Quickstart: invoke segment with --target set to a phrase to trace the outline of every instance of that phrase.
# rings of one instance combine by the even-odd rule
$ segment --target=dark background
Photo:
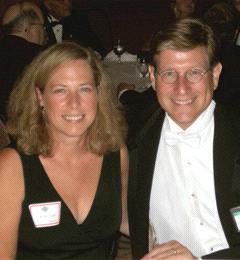
[[[129,52],[133,53],[137,53],[150,39],[155,32],[158,31],[166,25],[174,18],[170,6],[170,0],[95,0],[75,0],[74,5],[76,9],[83,9],[88,10],[92,26],[99,36],[107,50],[111,50],[113,45],[119,38],[123,42]],[[216,0],[199,0],[198,5],[196,9],[199,16],[211,4],[216,2]]]
[[[111,50],[114,43],[119,39],[124,43],[128,52],[137,53],[150,39],[154,33],[162,28],[166,25],[174,18],[170,6],[170,0],[73,0],[74,10],[83,10],[87,12],[89,16],[89,20],[93,29],[97,34],[107,51]],[[199,15],[213,3],[217,2],[217,0],[198,0],[197,13]],[[6,6],[17,0],[0,0],[0,17]]]

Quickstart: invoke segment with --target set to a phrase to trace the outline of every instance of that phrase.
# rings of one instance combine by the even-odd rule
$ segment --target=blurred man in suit
[[[8,7],[3,15],[2,22],[2,29],[4,36],[0,41],[0,113],[4,121],[6,120],[6,109],[7,101],[13,87],[14,82],[21,73],[26,65],[30,63],[34,56],[38,54],[41,49],[41,45],[44,45],[45,37],[43,16],[39,7],[34,3],[26,1],[14,4]]]
[[[42,4],[41,6],[44,16],[45,23],[48,36],[48,45],[65,40],[71,40],[77,42],[85,47],[90,47],[94,50],[98,52],[103,56],[106,53],[100,41],[97,36],[92,30],[86,13],[75,10],[73,8],[72,0],[42,0]]]

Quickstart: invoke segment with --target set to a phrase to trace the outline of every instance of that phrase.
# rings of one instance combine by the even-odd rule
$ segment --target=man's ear
[[[155,90],[155,67],[153,65],[149,65],[149,73],[151,84],[153,89]]]
[[[31,32],[32,34],[31,29],[31,24],[29,23],[25,23],[24,26],[24,28],[22,32],[22,36],[25,40],[30,41],[31,37]]]
[[[219,61],[219,63],[217,63],[214,67],[212,71],[213,78],[214,90],[218,87],[218,84],[220,76],[222,69],[222,65]]]

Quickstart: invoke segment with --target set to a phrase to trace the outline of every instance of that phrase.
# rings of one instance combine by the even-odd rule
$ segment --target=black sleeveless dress
[[[22,207],[22,213],[19,228],[17,254],[16,259],[72,259],[112,259],[112,255],[115,239],[120,226],[121,218],[121,189],[120,166],[120,151],[110,153],[104,156],[101,174],[93,203],[89,213],[83,223],[78,224],[70,211],[51,183],[38,157],[34,155],[29,156],[20,154],[22,161],[24,173],[25,187],[25,198]]]

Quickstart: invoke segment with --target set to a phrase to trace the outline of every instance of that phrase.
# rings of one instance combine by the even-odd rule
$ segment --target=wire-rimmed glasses
[[[198,68],[193,68],[188,70],[184,73],[184,77],[188,82],[192,83],[196,83],[200,82],[203,78],[205,74],[211,70],[211,68],[209,68],[206,70],[205,70]],[[156,69],[156,73],[160,76],[164,83],[168,84],[172,84],[176,82],[179,78],[179,72],[178,72],[175,70],[170,70],[160,71]]]

